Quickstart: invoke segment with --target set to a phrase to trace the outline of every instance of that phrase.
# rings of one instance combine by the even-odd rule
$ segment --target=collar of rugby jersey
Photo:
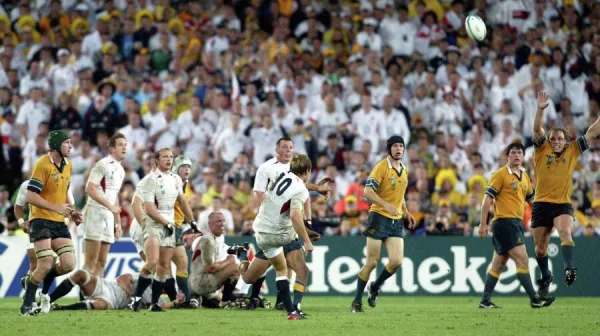
[[[56,165],[56,164],[53,159],[51,155],[50,156],[50,152],[48,152],[48,155],[51,162],[52,163]],[[69,163],[68,159],[65,157],[63,157],[63,158],[65,165],[68,165]]]
[[[513,175],[513,172],[509,165],[506,165],[507,169],[509,173],[509,174]],[[521,176],[522,176],[522,172],[525,172],[526,170],[525,168],[521,167],[519,167],[519,171],[521,172]]]
[[[388,164],[388,168],[393,169],[395,170],[400,177],[405,168],[402,162],[399,162],[400,166],[400,170],[396,170],[393,166],[393,165],[390,159],[390,158],[389,154],[386,159],[387,159]]]

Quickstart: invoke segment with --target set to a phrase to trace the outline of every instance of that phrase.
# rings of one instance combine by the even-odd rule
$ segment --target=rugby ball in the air
[[[477,41],[481,41],[485,39],[487,31],[486,26],[483,20],[479,16],[475,15],[469,15],[465,20],[465,26],[467,34],[473,39]]]

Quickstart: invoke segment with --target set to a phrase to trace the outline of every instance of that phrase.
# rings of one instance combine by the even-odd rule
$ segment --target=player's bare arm
[[[214,255],[216,251],[214,247],[209,240],[210,238],[200,240],[198,249],[201,251],[201,257],[204,265],[204,271],[207,273],[214,273],[218,272],[226,267],[230,264],[235,262],[233,255],[229,255],[226,260],[219,262],[213,262],[215,256]]]
[[[157,223],[162,225],[167,226],[171,223],[161,215],[160,214],[156,205],[154,202],[144,202],[144,206],[146,213],[151,219]]]
[[[486,194],[485,194],[482,202],[481,209],[480,220],[479,231],[479,235],[481,238],[485,238],[488,236],[489,228],[487,221],[490,208],[493,203],[493,199],[490,195]]]
[[[314,248],[312,244],[309,236],[306,230],[304,223],[304,217],[303,210],[298,207],[292,207],[290,211],[290,215],[295,232],[301,237],[304,242],[305,249],[305,253],[310,254]]]
[[[115,223],[115,240],[121,239],[122,233],[121,218],[120,211],[118,213],[114,213]],[[116,203],[115,205],[121,209],[120,206],[120,201],[118,196],[117,195]]]
[[[324,177],[315,184],[307,182],[305,184],[306,188],[310,191],[315,191],[322,195],[327,196],[327,195],[331,190],[331,188],[326,185],[334,180],[329,177]]]
[[[28,190],[27,193],[27,203],[32,205],[46,210],[55,212],[64,216],[67,216],[73,212],[75,207],[71,204],[63,204],[61,205],[57,204],[53,204],[42,198],[38,193]]]
[[[310,198],[307,198],[307,199],[304,205],[304,218],[305,228],[309,237],[311,241],[316,241],[320,239],[321,235],[318,233],[312,230],[312,222],[311,205]]]
[[[123,289],[128,295],[132,294],[134,290],[133,283],[133,278],[131,274],[121,274],[116,280],[119,287]]]
[[[410,214],[405,201],[402,205],[403,211],[403,218],[408,224],[409,229],[414,229],[416,224],[416,222],[413,216]]]
[[[140,225],[143,223],[144,215],[145,214],[143,206],[143,202],[137,195],[133,197],[132,204],[133,213],[136,220]]]
[[[27,233],[29,228],[29,221],[25,221],[24,218],[25,214],[25,210],[24,206],[21,206],[17,204],[15,204],[13,208],[14,210],[15,216],[19,224],[25,233]]]
[[[585,139],[588,144],[591,144],[593,140],[597,138],[600,134],[600,116],[588,129],[584,136]]]
[[[548,107],[549,104],[547,92],[542,91],[537,93],[537,108],[534,120],[533,129],[533,140],[538,141],[544,137],[545,133],[543,126],[544,109]]]
[[[184,194],[182,194],[178,196],[177,201],[179,204],[185,216],[185,221],[189,223],[195,221],[194,216],[188,201]]]
[[[389,203],[385,201],[379,197],[373,188],[369,186],[368,186],[364,188],[364,197],[371,203],[372,203],[376,204],[385,208],[391,216],[398,216],[399,214],[398,210],[396,207]]]
[[[94,183],[88,182],[86,185],[85,191],[92,199],[108,209],[114,214],[120,213],[121,212],[121,208],[116,204],[112,204],[106,200],[98,190],[98,185]]]

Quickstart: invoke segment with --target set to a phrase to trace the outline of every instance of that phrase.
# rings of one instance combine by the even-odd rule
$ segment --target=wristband
[[[22,227],[25,222],[26,221],[22,218],[19,218],[18,221],[19,226]]]

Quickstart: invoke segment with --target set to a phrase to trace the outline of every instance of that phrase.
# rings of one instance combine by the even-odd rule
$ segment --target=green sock
[[[354,302],[358,303],[362,303],[362,299],[365,287],[366,287],[367,281],[362,279],[359,273],[359,276],[357,282],[357,288],[354,300]]]
[[[390,268],[387,264],[386,266],[381,272],[374,283],[373,284],[374,287],[376,288],[380,288],[387,279],[394,275],[395,271],[394,272],[390,272]]]
[[[568,244],[564,245],[561,245],[563,257],[564,265],[565,269],[568,268],[572,268],[573,257],[574,245]]]
[[[481,301],[485,301],[490,300],[491,297],[495,287],[498,281],[499,275],[500,274],[491,271],[487,273],[485,281],[484,290],[481,300]]]
[[[533,286],[530,275],[528,269],[517,269],[517,277],[520,283],[525,290],[529,297],[532,301],[537,298],[536,297],[536,292]]]
[[[540,269],[542,276],[543,279],[547,279],[550,278],[551,274],[549,268],[548,260],[548,256],[546,255],[542,257],[536,257],[536,260]]]
[[[293,303],[294,307],[299,309],[304,294],[306,290],[306,286],[300,282],[296,281],[293,287],[294,289],[294,294]]]

